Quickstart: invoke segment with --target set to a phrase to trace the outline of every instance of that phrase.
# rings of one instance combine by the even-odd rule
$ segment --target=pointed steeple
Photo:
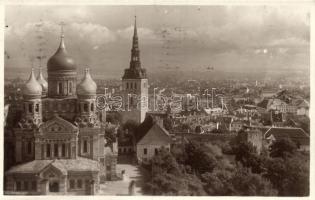
[[[134,37],[133,35],[134,39],[136,37],[137,38],[138,37],[137,34],[137,27],[136,20],[136,16],[135,16],[134,29]]]
[[[141,67],[140,56],[140,52],[138,40],[137,29],[137,19],[135,15],[134,28],[134,34],[132,40],[131,56],[130,65],[128,69],[125,69],[125,72],[123,76],[124,79],[137,79],[146,78],[146,71],[145,69]]]
[[[61,37],[59,49],[64,49],[65,51],[64,37],[64,25],[66,25],[62,22],[60,23],[61,27]]]
[[[141,68],[140,57],[140,53],[138,41],[137,28],[136,21],[136,17],[135,15],[134,29],[133,42],[132,44],[131,55],[130,68]]]

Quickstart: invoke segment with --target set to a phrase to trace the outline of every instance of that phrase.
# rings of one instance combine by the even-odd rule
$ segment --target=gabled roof
[[[60,130],[56,130],[56,131],[61,132],[67,132],[78,131],[78,127],[75,126],[75,125],[68,121],[58,116],[56,116],[50,120],[47,121],[42,124],[41,123],[40,130],[46,132],[50,132],[50,127],[55,126]]]
[[[78,159],[66,159],[44,160],[35,160],[15,166],[14,166],[7,171],[6,174],[12,174],[19,173],[17,174],[26,173],[34,174],[36,173],[40,173],[49,167],[52,166],[57,169],[63,174],[67,174],[67,172],[72,171],[99,171],[99,166],[97,161],[85,158],[79,157],[76,158]]]
[[[287,138],[289,138],[294,141],[295,140],[304,140],[309,141],[309,136],[304,130],[300,128],[282,127],[272,127],[267,131],[265,132],[264,137],[265,139],[270,137],[272,134],[276,140]]]
[[[172,141],[170,136],[169,135],[168,131],[161,127],[159,124],[155,123],[149,130],[139,141],[137,144],[138,145],[149,145],[147,144],[161,145],[170,144]]]
[[[308,109],[309,105],[309,104],[306,100],[302,99],[298,99],[294,101],[291,103],[295,106],[300,107],[307,107]]]

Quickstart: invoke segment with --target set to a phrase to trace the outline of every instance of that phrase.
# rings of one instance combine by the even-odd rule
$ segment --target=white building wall
[[[137,145],[137,159],[141,162],[145,162],[151,159],[155,154],[155,149],[161,149],[163,147],[169,151],[170,151],[170,144],[164,145],[158,145],[150,144],[148,145]],[[146,148],[147,150],[147,154],[144,154],[144,149]]]

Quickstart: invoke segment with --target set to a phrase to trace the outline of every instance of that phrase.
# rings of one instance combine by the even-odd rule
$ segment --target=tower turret
[[[74,61],[68,54],[65,46],[64,39],[63,28],[62,28],[60,44],[55,54],[49,59],[47,64],[48,74],[48,97],[59,98],[74,97],[76,93],[76,75],[77,77],[76,69],[76,65]]]
[[[41,109],[42,111],[41,99],[42,91],[42,87],[39,82],[35,79],[34,69],[32,68],[30,76],[23,89],[24,109],[22,120],[22,125],[25,127],[30,127],[34,125],[39,125],[42,121],[42,114]]]
[[[97,86],[91,76],[88,68],[87,68],[81,82],[78,84],[77,89],[77,94],[78,98],[77,105],[78,115],[76,119],[76,122],[81,126],[95,126],[98,122],[96,112],[96,94]]]
[[[137,21],[135,16],[134,29],[134,33],[132,42],[131,55],[130,66],[126,69],[122,78],[122,87],[124,99],[124,109],[127,110],[123,112],[123,121],[130,119],[132,119],[140,123],[144,120],[146,113],[148,109],[148,81],[146,71],[145,69],[141,67],[140,54],[139,43],[137,31]]]

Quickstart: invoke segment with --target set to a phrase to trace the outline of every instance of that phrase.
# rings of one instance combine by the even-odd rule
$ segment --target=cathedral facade
[[[96,105],[96,94],[97,86],[90,74],[89,69],[85,69],[83,80],[77,84],[77,76],[76,65],[73,59],[67,53],[63,33],[62,35],[59,47],[56,52],[48,61],[47,65],[48,79],[48,84],[42,74],[41,69],[36,79],[33,68],[30,74],[30,76],[23,89],[23,97],[21,109],[21,115],[18,121],[9,129],[5,129],[5,159],[10,160],[6,162],[5,181],[4,188],[5,194],[94,194],[98,192],[100,181],[106,177],[113,175],[107,173],[115,173],[113,162],[106,162],[105,143],[104,135],[105,133],[104,122],[101,118],[105,119],[105,116],[100,117]]]

